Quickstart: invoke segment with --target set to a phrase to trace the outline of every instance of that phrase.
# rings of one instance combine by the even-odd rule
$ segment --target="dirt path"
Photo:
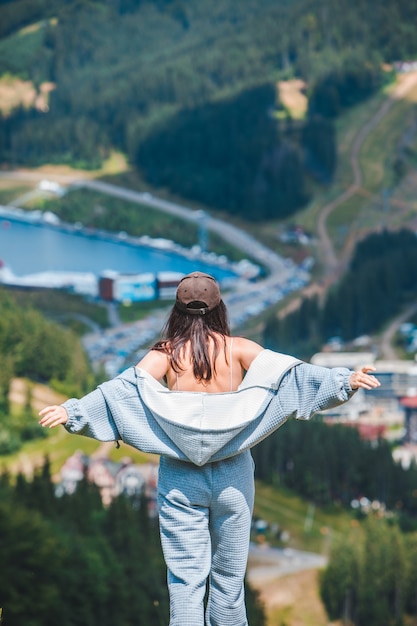
[[[327,290],[345,271],[358,240],[367,234],[363,232],[350,232],[340,257],[337,257],[332,241],[327,229],[327,221],[332,212],[355,194],[361,194],[372,195],[361,188],[363,177],[359,162],[360,151],[369,134],[380,122],[389,111],[395,102],[405,97],[410,90],[417,85],[417,72],[411,72],[402,76],[400,81],[388,98],[383,103],[378,110],[358,132],[353,142],[349,159],[351,164],[353,179],[348,188],[336,198],[321,209],[317,221],[318,247],[325,271],[322,282],[311,283],[303,290],[298,298],[292,300],[280,312],[278,317],[282,318],[298,308],[304,298],[316,295],[323,297]]]
[[[332,282],[338,278],[343,270],[345,263],[341,264],[335,252],[333,244],[327,229],[327,220],[333,211],[357,193],[361,192],[361,186],[363,182],[363,177],[359,160],[359,155],[365,141],[374,128],[379,124],[395,103],[405,97],[409,91],[417,85],[417,72],[411,72],[402,76],[390,95],[382,104],[376,112],[358,132],[353,142],[350,157],[353,179],[349,186],[342,194],[322,208],[318,217],[317,229],[322,260],[325,271],[325,277]],[[348,239],[349,250],[353,248],[352,241]],[[341,254],[346,261],[346,252]]]
[[[257,590],[265,611],[267,626],[304,626],[313,624],[317,626],[331,626],[319,594],[319,570],[314,569],[300,572],[267,581],[260,586],[252,585]],[[340,626],[334,623],[332,626]]]

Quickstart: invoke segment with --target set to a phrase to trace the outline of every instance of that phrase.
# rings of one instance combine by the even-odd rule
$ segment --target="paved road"
[[[79,172],[69,175],[51,173],[47,175],[40,171],[18,170],[7,172],[0,172],[0,179],[5,178],[35,182],[47,178],[63,184],[67,184],[70,188],[86,188],[117,197],[171,214],[184,220],[199,224],[204,220],[205,227],[209,230],[218,234],[225,240],[245,252],[263,266],[267,268],[273,282],[280,278],[283,283],[288,274],[289,262],[261,243],[248,233],[224,220],[212,217],[206,212],[189,208],[154,196],[147,192],[140,192],[93,179],[81,177]],[[23,195],[21,199],[25,199],[39,193],[39,190],[34,190]]]
[[[258,587],[262,584],[282,576],[310,569],[317,569],[325,567],[327,563],[327,559],[322,555],[288,548],[284,549],[273,548],[266,546],[259,546],[252,544],[250,548],[247,577],[250,583]]]
[[[284,259],[262,244],[246,232],[223,220],[217,219],[202,211],[191,209],[179,204],[161,199],[146,192],[139,192],[96,180],[80,180],[72,183],[72,187],[79,187],[91,189],[99,192],[121,198],[132,202],[151,207],[178,217],[184,220],[199,224],[203,219],[207,229],[217,233],[224,239],[245,252],[264,266],[272,273],[285,271],[285,263]]]
[[[380,341],[380,359],[395,360],[399,358],[393,344],[393,339],[400,325],[408,320],[417,313],[417,302],[415,302],[404,310],[404,311],[391,321],[389,325],[383,334]]]
[[[62,320],[73,319],[78,321],[87,326],[91,331],[96,333],[101,331],[101,327],[87,316],[77,313],[73,312],[69,312],[58,316],[57,319]]]

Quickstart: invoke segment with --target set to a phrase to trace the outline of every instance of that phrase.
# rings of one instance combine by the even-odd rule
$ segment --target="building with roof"
[[[59,497],[65,494],[73,494],[81,480],[86,480],[98,488],[103,504],[107,507],[117,496],[124,495],[138,502],[144,495],[148,504],[148,511],[151,516],[156,515],[157,484],[158,466],[154,463],[134,464],[130,457],[125,457],[119,462],[112,461],[106,457],[90,457],[77,450],[73,455],[66,460],[60,471],[60,480],[55,489],[55,493]]]

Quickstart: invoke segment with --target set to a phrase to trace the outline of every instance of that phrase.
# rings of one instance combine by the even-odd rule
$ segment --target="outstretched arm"
[[[113,441],[121,438],[111,410],[107,403],[103,393],[103,388],[111,388],[114,397],[119,392],[119,397],[123,397],[123,383],[117,378],[101,385],[93,391],[79,399],[71,398],[61,405],[48,406],[41,410],[39,414],[41,418],[39,422],[42,427],[54,428],[62,423],[69,433],[84,435],[102,441]]]
[[[303,363],[292,368],[285,376],[280,387],[279,392],[281,403],[286,413],[292,414],[298,419],[309,419],[315,414],[335,407],[348,401],[358,388],[368,390],[381,386],[376,377],[367,373],[374,370],[372,366],[366,366],[355,372],[343,367],[329,368]]]

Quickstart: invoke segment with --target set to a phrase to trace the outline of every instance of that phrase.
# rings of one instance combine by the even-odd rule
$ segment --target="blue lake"
[[[174,252],[160,250],[142,245],[133,245],[124,241],[113,241],[110,234],[108,239],[79,232],[68,232],[47,224],[35,224],[3,217],[0,220],[0,260],[18,276],[48,271],[91,272],[99,276],[104,270],[113,270],[125,273],[157,273],[167,271],[187,273],[197,269],[209,272],[219,280],[235,275],[229,269],[187,258]]]

